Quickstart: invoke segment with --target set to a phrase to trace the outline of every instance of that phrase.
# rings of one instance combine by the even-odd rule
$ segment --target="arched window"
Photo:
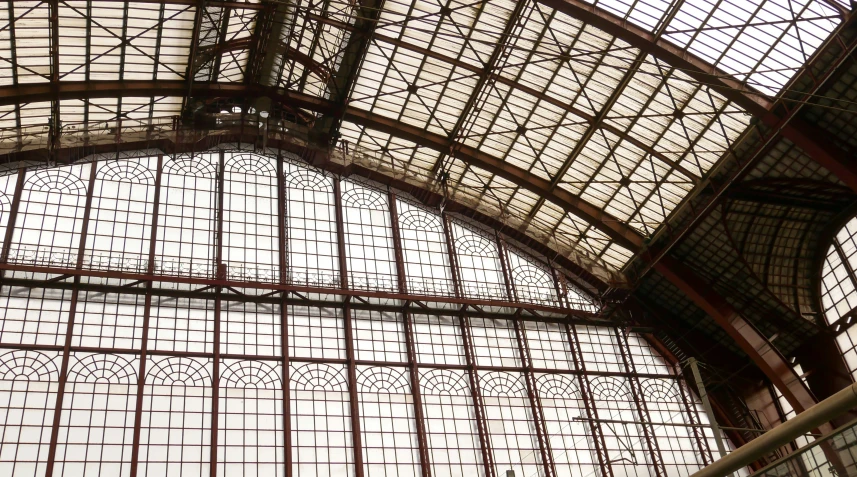
[[[224,171],[223,211],[224,215],[223,226],[224,241],[223,260],[227,267],[228,279],[258,282],[280,282],[278,224],[278,185],[275,162],[271,158],[249,153],[236,153],[226,152]]]
[[[142,475],[164,475],[173,473],[183,475],[201,476],[209,473],[212,385],[209,362],[187,357],[158,357],[149,359],[144,392],[143,408],[141,414],[141,438],[138,465]]]
[[[475,231],[456,222],[452,222],[451,227],[458,264],[458,269],[461,279],[461,287],[464,294],[472,298],[508,300],[498,249],[494,239]]]
[[[351,288],[379,291],[384,290],[397,290],[397,280],[390,211],[387,194],[354,181],[341,180],[343,226],[344,230],[349,283]]]
[[[137,380],[136,357],[110,354],[75,354],[71,358],[71,363],[65,388],[60,424],[56,462],[60,474],[74,473],[74,469],[86,469],[79,475],[94,476],[107,474],[124,475],[130,471],[133,435],[133,420],[116,418],[116,410],[124,410],[130,415],[136,411]],[[110,448],[110,453],[101,451]]]
[[[161,274],[176,276],[191,276],[214,277],[214,257],[216,218],[216,191],[217,159],[216,154],[196,154],[194,155],[180,155],[169,159],[165,158],[161,184],[156,254],[158,258],[157,268]]]
[[[492,423],[488,430],[489,437],[498,474],[508,469],[514,469],[517,475],[540,475],[540,459],[539,446],[535,426],[531,417],[531,410],[524,378],[521,372],[480,372],[480,384],[487,419]]]
[[[8,470],[5,475],[44,475],[47,461],[59,377],[58,363],[61,358],[57,357],[55,352],[40,352],[28,350],[2,350],[0,354],[0,413],[3,417],[2,433],[0,431],[0,447],[4,451],[0,455],[0,468]]]
[[[857,379],[857,326],[853,326],[857,309],[857,249],[857,216],[848,221],[837,233],[827,251],[822,265],[820,291],[822,307],[827,324],[833,326],[835,331],[840,332],[836,339],[838,345],[853,379]]]
[[[245,360],[236,361],[224,360],[220,380],[220,412],[218,416],[218,428],[222,430],[223,438],[218,440],[218,475],[231,475],[230,469],[238,464],[245,474],[281,476],[284,459],[281,435],[283,431],[283,398],[282,383],[277,363]]]
[[[424,409],[423,413],[433,475],[481,475],[482,471],[478,430],[474,415],[471,393],[466,371],[447,369],[420,369],[421,397]]]
[[[285,163],[286,185],[288,282],[295,285],[339,287],[339,271],[336,224],[332,180],[316,171],[289,163]]]
[[[442,295],[454,295],[454,289],[445,235],[441,216],[437,213],[400,199],[396,201],[403,259],[406,274],[408,291],[415,294]]]
[[[89,177],[90,163],[61,168],[41,169],[28,172],[22,193],[19,212],[9,256],[9,262],[24,263],[44,266],[75,267],[82,229],[87,189],[85,178]]]
[[[135,273],[147,273],[154,204],[155,184],[154,172],[157,166],[157,157],[144,157],[146,158],[112,161],[98,165],[94,186],[92,204],[86,242],[86,255],[84,265],[93,269],[125,271]]]
[[[358,368],[357,383],[365,475],[419,475],[419,456],[416,424],[411,407],[411,384],[405,368],[381,367]],[[394,463],[383,455],[394,451],[397,457]]]
[[[5,239],[7,226],[9,218],[9,213],[11,209],[11,201],[14,194],[17,181],[18,173],[12,174],[0,175],[0,247]]]
[[[297,366],[293,365],[290,372],[292,428],[293,461],[292,468],[294,476],[307,477],[319,475],[344,475],[344,469],[353,468],[353,449],[351,437],[351,414],[345,365],[337,364],[310,363]]]

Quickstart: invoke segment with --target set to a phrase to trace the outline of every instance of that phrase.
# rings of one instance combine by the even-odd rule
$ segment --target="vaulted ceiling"
[[[27,152],[79,147],[83,136],[112,135],[123,129],[172,129],[178,116],[186,126],[195,120],[193,112],[265,105],[272,99],[271,116],[299,123],[315,143],[346,151],[368,169],[431,193],[547,247],[577,266],[591,286],[610,300],[635,295],[688,326],[721,333],[700,315],[698,300],[682,312],[674,297],[676,284],[650,272],[668,258],[680,260],[768,336],[787,332],[784,349],[796,348],[802,335],[815,333],[818,309],[812,251],[837,213],[850,205],[857,187],[857,169],[852,165],[855,27],[850,7],[845,0],[549,0],[472,2],[453,0],[202,1],[198,0],[86,1],[0,1],[0,151],[8,161],[41,157]]]

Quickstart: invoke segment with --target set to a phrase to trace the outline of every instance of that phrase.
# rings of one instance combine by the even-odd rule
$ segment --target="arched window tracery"
[[[0,354],[0,414],[2,421],[0,436],[0,469],[8,469],[8,474],[12,476],[15,470],[29,472],[24,475],[36,475],[44,469],[47,461],[58,386],[59,375],[57,363],[61,358],[54,353],[29,350],[2,350]]]
[[[227,172],[233,172],[251,175],[259,175],[276,177],[276,167],[272,159],[261,155],[249,153],[229,153],[229,157],[225,162],[225,168]]]
[[[205,364],[197,359],[184,357],[169,357],[157,361],[153,361],[147,375],[147,384],[167,386],[211,386],[211,381],[210,374]]]
[[[456,222],[452,222],[451,227],[454,243],[453,243],[458,261],[458,269],[461,279],[461,287],[465,295],[473,298],[509,300],[506,288],[498,249],[493,240]]]
[[[166,161],[164,167],[164,172],[168,174],[207,178],[214,178],[217,174],[217,168],[210,158],[211,154],[200,154],[194,155],[184,154],[180,154]]]
[[[507,372],[490,372],[482,375],[480,380],[483,395],[494,397],[526,397],[526,388],[520,376],[515,375]]]
[[[443,226],[440,217],[429,213],[420,209],[414,209],[399,214],[400,227],[423,231],[439,233],[443,233]]]
[[[88,177],[91,164],[81,164],[62,168],[40,169],[29,172],[23,188],[18,216],[9,256],[10,262],[47,266],[76,266],[85,209],[87,185],[81,177]]]
[[[157,259],[156,266],[157,272],[172,276],[214,277],[215,273],[213,260],[215,239],[217,200],[216,194],[217,180],[216,158],[214,154],[206,153],[193,155],[181,154],[165,160],[159,202],[159,224],[157,230],[156,255]]]
[[[409,381],[402,370],[386,367],[371,367],[363,370],[359,373],[357,381],[360,391],[364,392],[387,393],[403,393],[408,392],[410,385]]]
[[[464,375],[450,370],[436,369],[432,369],[421,375],[420,382],[423,394],[440,395],[447,395],[452,396],[469,394],[469,385]]]
[[[230,280],[272,283],[280,281],[278,212],[280,208],[277,203],[280,195],[276,167],[273,159],[256,154],[248,153],[226,152],[225,157],[223,191],[223,261],[227,268],[227,276]]]
[[[68,375],[68,380],[72,382],[91,383],[124,384],[137,384],[137,373],[135,368],[131,362],[121,356],[110,354],[93,354],[78,359],[70,368]]]
[[[292,414],[293,472],[295,476],[334,475],[345,472],[354,466],[353,451],[351,436],[351,408],[345,368],[342,364],[307,363],[298,365],[293,364],[290,372],[291,376],[289,381],[292,391],[291,410]],[[319,401],[323,401],[323,405],[319,405]]]
[[[97,170],[96,179],[120,182],[127,182],[137,184],[145,184],[154,183],[155,178],[151,170],[139,160],[124,160],[120,161],[108,161]]]
[[[579,399],[580,395],[578,386],[573,377],[566,375],[555,375],[545,374],[537,377],[537,382],[539,394],[544,397],[554,399],[558,398],[567,399]]]
[[[307,391],[319,390],[340,391],[346,391],[348,386],[342,369],[333,368],[333,366],[319,363],[309,363],[301,366],[293,370],[290,382],[296,389]]]
[[[149,253],[155,194],[155,179],[152,171],[157,169],[158,158],[152,156],[137,159],[109,160],[98,168],[94,185],[92,204],[86,242],[85,267],[100,270],[117,270],[135,273],[147,273],[149,263]]]
[[[54,360],[45,354],[37,351],[25,350],[8,351],[0,356],[0,379],[10,381],[18,380],[50,382],[58,380],[59,374],[58,369]]]
[[[409,201],[398,199],[396,205],[398,214],[400,242],[408,292],[419,294],[429,294],[445,296],[452,296],[455,292],[453,284],[451,267],[442,218],[435,212],[414,204]]]
[[[329,287],[339,286],[340,278],[336,222],[335,200],[333,196],[333,183],[331,179],[316,171],[286,162],[285,174],[286,192],[287,251],[288,269],[287,281],[291,284],[298,285]]]
[[[52,192],[66,194],[86,194],[86,186],[84,182],[78,174],[68,168],[56,168],[54,169],[44,169],[38,170],[31,174],[26,181],[24,186],[25,190],[40,192]]]
[[[342,197],[342,211],[349,286],[353,288],[371,290],[394,290],[398,288],[391,220],[387,195],[370,187],[354,181],[342,180],[340,184]]]
[[[327,192],[332,191],[333,186],[330,178],[319,172],[310,169],[302,168],[297,168],[286,173],[285,180],[287,187],[297,189],[301,189],[310,191]]]
[[[227,366],[223,370],[221,374],[221,385],[225,387],[236,388],[267,389],[276,390],[281,389],[281,382],[278,371],[270,364],[258,361],[244,360],[246,361],[238,361]]]

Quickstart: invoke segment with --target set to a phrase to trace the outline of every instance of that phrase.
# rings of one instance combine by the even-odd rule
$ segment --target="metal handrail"
[[[820,402],[779,426],[755,439],[723,458],[716,461],[695,473],[690,477],[722,477],[747,466],[761,457],[790,442],[796,438],[836,418],[857,407],[857,383],[855,383]]]

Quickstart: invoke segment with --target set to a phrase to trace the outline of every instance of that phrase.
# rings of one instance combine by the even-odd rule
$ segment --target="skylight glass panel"
[[[727,0],[721,1],[702,0],[691,2],[684,2],[664,33],[664,38],[700,57],[759,91],[772,96],[776,95],[803,66],[840,23],[841,18],[835,9],[821,1],[809,0]]]
[[[189,6],[148,3],[131,3],[127,4],[105,1],[69,1],[60,3],[59,12],[60,81],[178,79],[185,74],[193,26],[194,8]]]
[[[17,82],[22,83],[40,83],[49,81],[51,72],[50,65],[51,58],[50,45],[50,31],[49,10],[47,2],[35,1],[16,1],[14,2],[6,2],[5,8],[11,8],[9,17],[14,20],[11,27],[15,37],[15,51]]]
[[[0,85],[5,85],[12,84],[14,80],[13,77],[12,49],[11,38],[11,28],[9,2],[0,6]]]

